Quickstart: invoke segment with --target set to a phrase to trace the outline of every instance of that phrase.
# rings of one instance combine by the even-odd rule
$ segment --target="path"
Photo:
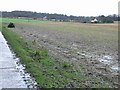
[[[10,50],[7,44],[7,42],[4,38],[1,32],[0,33],[0,89],[3,88],[27,88],[27,86],[20,75],[19,71],[16,69],[16,66],[15,59],[13,59],[13,55]]]

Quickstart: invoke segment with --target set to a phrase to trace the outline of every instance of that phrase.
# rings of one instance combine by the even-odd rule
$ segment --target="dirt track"
[[[12,30],[20,34],[24,38],[29,41],[29,40],[36,43],[36,46],[42,46],[48,49],[50,55],[59,60],[67,61],[71,63],[76,67],[79,69],[81,64],[86,68],[86,72],[85,70],[86,75],[97,76],[105,77],[114,82],[115,85],[118,85],[117,77],[118,75],[117,71],[118,68],[116,67],[118,58],[118,53],[117,30],[117,26],[110,26],[109,25],[102,27],[102,25],[88,25],[90,26],[86,28],[92,30],[88,32],[86,31],[82,31],[80,32],[76,30],[74,31],[69,31],[69,26],[65,31],[63,27],[62,29],[64,30],[57,29],[57,24],[55,24],[56,26],[56,28],[51,28],[51,26],[34,25],[28,24],[16,24],[16,28]],[[84,24],[79,26],[76,24],[73,26],[81,29],[82,28],[86,26]],[[95,28],[98,27],[102,29],[107,29],[105,32],[104,30],[100,31],[99,29],[95,31],[93,28]],[[112,30],[115,29],[115,31]],[[62,28],[62,23],[61,26]],[[109,28],[110,27],[110,31]]]

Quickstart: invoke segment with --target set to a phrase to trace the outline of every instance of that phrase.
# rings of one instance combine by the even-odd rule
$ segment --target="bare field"
[[[86,70],[83,72],[87,73],[85,74],[91,77],[101,77],[107,79],[115,85],[118,85],[118,80],[117,82],[118,75],[117,71],[118,71],[118,28],[117,24],[85,24],[75,23],[55,22],[36,23],[32,23],[26,22],[28,23],[15,23],[16,27],[15,29],[11,29],[21,35],[23,39],[37,43],[32,47],[45,47],[49,52],[49,54],[57,60],[62,61],[66,61],[73,64],[76,68],[80,70],[81,67],[79,66],[83,65]]]

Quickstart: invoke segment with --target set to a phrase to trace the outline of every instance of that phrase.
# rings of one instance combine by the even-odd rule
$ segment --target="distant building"
[[[46,16],[42,18],[44,19],[42,20],[47,20],[47,16]]]
[[[95,19],[91,20],[91,23],[98,23],[98,21],[95,17]]]

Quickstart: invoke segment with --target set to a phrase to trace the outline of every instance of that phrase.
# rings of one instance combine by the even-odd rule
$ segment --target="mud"
[[[29,41],[34,41],[34,39],[36,43],[35,47],[44,47],[48,49],[50,55],[57,59],[58,60],[64,60],[71,63],[76,67],[79,69],[81,64],[86,68],[86,73],[90,72],[92,75],[104,77],[109,79],[113,81],[112,82],[118,83],[118,78],[117,80],[119,68],[117,67],[118,62],[118,50],[117,31],[117,26],[111,27],[113,28],[108,28],[109,26],[109,24],[106,28],[102,28],[102,26],[98,26],[102,31],[96,29],[96,31],[94,30],[88,31],[90,32],[84,31],[79,32],[74,31],[64,30],[64,28],[61,30],[57,30],[53,28],[49,28],[49,26],[36,25],[22,24],[16,24],[16,28],[12,30],[16,32],[22,36],[22,38],[24,38]],[[92,25],[92,28],[96,28],[97,26]],[[83,27],[84,26],[79,26],[79,28]],[[107,29],[108,30],[102,30],[103,29]],[[113,41],[112,39],[113,37]]]

